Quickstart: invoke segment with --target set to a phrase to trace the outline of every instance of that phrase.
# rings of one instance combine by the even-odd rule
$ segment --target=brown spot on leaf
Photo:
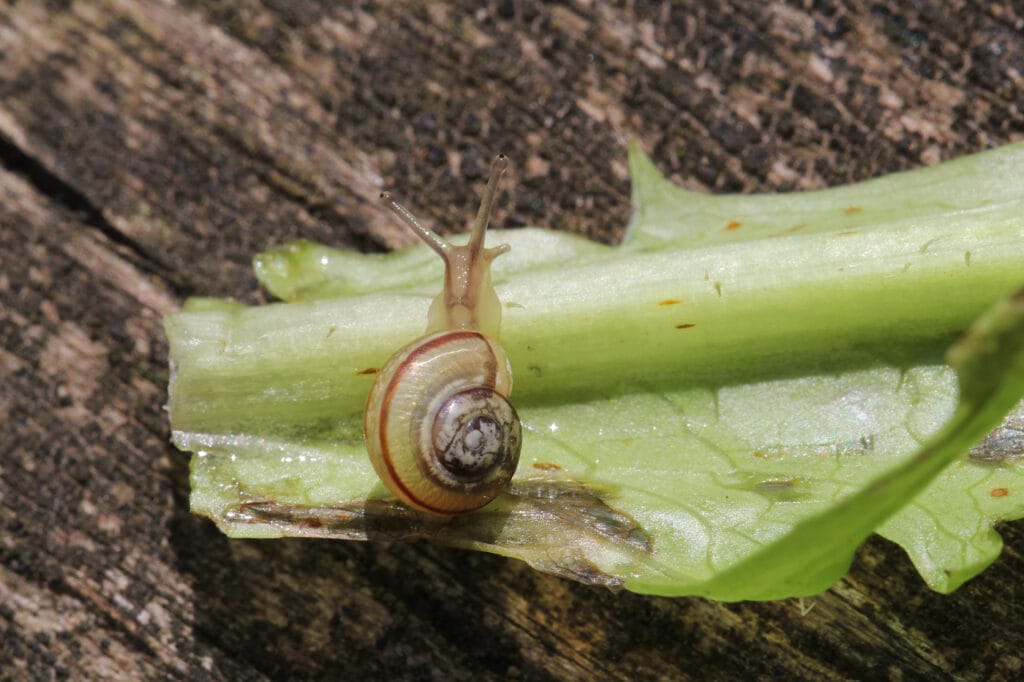
[[[329,338],[335,333],[337,329],[336,325],[331,325],[328,330],[326,337]]]
[[[379,368],[371,367],[363,369],[357,372],[357,375],[373,375],[379,373]]]
[[[643,561],[653,550],[653,540],[636,520],[611,505],[615,498],[615,491],[567,478],[562,473],[538,473],[531,477],[514,479],[508,489],[491,504],[473,513],[450,518],[438,517],[412,509],[393,498],[356,499],[336,505],[309,506],[286,503],[270,499],[248,499],[244,491],[238,491],[241,502],[227,509],[216,521],[226,525],[225,531],[237,530],[238,525],[266,525],[286,536],[339,539],[391,541],[421,539],[458,547],[474,544],[513,555],[544,571],[589,584],[619,587],[624,583],[623,575],[608,573],[588,560],[588,548],[597,543],[616,553],[634,557],[634,561]]]
[[[990,492],[990,496],[998,498],[1007,496],[1009,493],[1009,489],[1004,487],[1000,487],[998,488],[993,488]]]
[[[969,456],[973,462],[999,467],[1011,465],[1015,465],[1024,455],[1024,420],[1014,415],[1009,415],[1003,423],[970,451]],[[967,333],[961,330],[958,334],[957,343],[961,340]]]
[[[691,328],[695,326],[695,323],[682,323],[684,324],[679,324],[674,328],[679,329],[686,329]]]
[[[562,471],[564,468],[557,464],[548,462],[535,462],[532,466],[536,469],[544,471]]]
[[[846,230],[838,232],[833,236],[838,237],[851,236],[856,234],[859,232],[856,230]]]
[[[740,221],[732,220],[725,225],[725,229],[729,231],[733,231],[741,227],[744,224]]]
[[[666,306],[677,305],[682,301],[675,299],[664,299],[657,304],[660,306]]]
[[[863,208],[859,206],[850,206],[844,209],[844,213],[850,215],[854,215],[863,212]]]

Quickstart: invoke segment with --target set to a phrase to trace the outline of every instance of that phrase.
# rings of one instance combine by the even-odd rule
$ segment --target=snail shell
[[[394,354],[377,375],[364,410],[364,436],[371,462],[385,486],[403,502],[421,511],[448,516],[474,511],[492,501],[508,484],[518,464],[522,435],[518,414],[508,400],[513,385],[510,363],[496,339],[500,320],[500,303],[490,281],[490,261],[509,250],[507,245],[485,249],[484,236],[499,177],[508,163],[504,156],[497,157],[467,246],[454,246],[427,229],[386,193],[382,195],[394,212],[445,260],[444,288],[429,309],[427,335],[411,343]]]
[[[364,425],[371,461],[384,484],[404,502],[420,510],[445,515],[464,513],[483,507],[502,491],[516,470],[521,444],[521,426],[515,410],[507,400],[512,380],[510,366],[500,345],[477,331],[443,331],[421,338],[403,348],[390,359],[371,391],[364,414]]]

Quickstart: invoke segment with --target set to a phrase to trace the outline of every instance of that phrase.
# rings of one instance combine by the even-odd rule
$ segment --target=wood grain
[[[262,301],[248,264],[254,251],[300,237],[373,252],[412,242],[375,199],[382,186],[395,188],[418,215],[448,231],[468,227],[491,154],[501,149],[518,163],[495,214],[495,224],[550,226],[612,243],[620,238],[629,213],[625,141],[636,136],[678,183],[706,191],[784,191],[860,180],[1024,139],[1024,9],[1019,2],[866,1],[618,3],[595,2],[351,3],[232,0],[220,2],[56,1],[0,4],[0,679],[524,678],[529,679],[1018,679],[1023,674],[1024,535],[1019,524],[1002,528],[1008,547],[994,566],[952,596],[930,593],[899,549],[878,539],[867,544],[849,577],[816,599],[758,604],[726,604],[615,593],[540,575],[511,560],[428,546],[229,540],[187,510],[187,458],[170,447],[164,411],[167,367],[161,316],[195,293]]]

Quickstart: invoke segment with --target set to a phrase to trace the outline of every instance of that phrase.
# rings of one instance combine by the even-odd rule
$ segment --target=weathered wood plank
[[[449,229],[462,229],[472,211],[489,156],[499,148],[517,160],[513,191],[498,206],[496,223],[549,225],[614,242],[629,216],[624,140],[638,136],[664,168],[687,186],[718,191],[818,187],[925,164],[1024,137],[1024,9],[1010,1],[974,5],[880,2],[718,2],[536,5],[525,2],[435,5],[264,2],[156,3],[113,0],[87,3],[18,2],[0,7],[0,570],[0,677],[271,678],[297,677],[714,679],[739,677],[1012,679],[1021,676],[1024,531],[1004,528],[1008,549],[994,567],[951,597],[929,593],[897,548],[879,540],[868,544],[849,578],[813,601],[737,605],[612,593],[536,574],[517,562],[423,545],[384,546],[302,541],[231,541],[187,511],[187,461],[169,446],[164,411],[167,357],[159,317],[193,292],[259,300],[247,262],[254,251],[299,236],[365,249],[390,248],[410,241],[375,201],[382,184],[398,188],[419,213]]]

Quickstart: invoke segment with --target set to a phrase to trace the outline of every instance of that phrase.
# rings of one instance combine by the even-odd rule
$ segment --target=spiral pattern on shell
[[[378,375],[364,411],[364,430],[372,464],[385,485],[407,504],[421,510],[442,515],[460,514],[483,507],[500,493],[515,473],[522,439],[519,419],[508,399],[512,382],[509,362],[500,346],[484,334],[474,331],[443,331],[418,339],[395,354]]]

